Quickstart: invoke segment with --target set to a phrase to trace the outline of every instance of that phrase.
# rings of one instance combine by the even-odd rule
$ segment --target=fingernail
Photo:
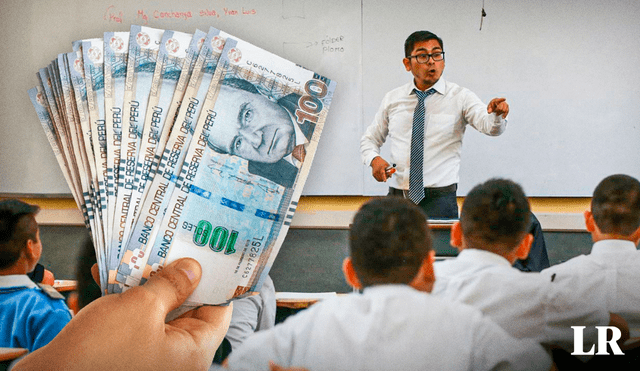
[[[195,282],[198,278],[198,273],[196,269],[198,267],[194,267],[194,260],[184,259],[182,260],[181,260],[177,263],[176,268],[184,272],[187,276],[191,282]]]
[[[191,282],[194,282],[196,278],[196,277],[195,273],[191,270],[185,269],[180,269],[183,271],[187,274],[187,276]]]

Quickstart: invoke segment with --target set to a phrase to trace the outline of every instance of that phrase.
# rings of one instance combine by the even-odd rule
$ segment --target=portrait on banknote
[[[230,77],[221,81],[221,85],[215,108],[216,116],[211,135],[207,139],[209,147],[217,152],[238,156],[248,161],[248,171],[288,188],[292,187],[300,165],[304,160],[304,145],[308,143],[315,127],[313,123],[298,124],[295,119],[295,112],[300,94],[293,92],[287,94],[262,91],[251,82],[237,77]],[[267,80],[261,79],[267,83],[274,84]]]

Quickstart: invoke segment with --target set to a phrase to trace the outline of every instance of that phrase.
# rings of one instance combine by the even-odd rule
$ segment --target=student
[[[33,351],[49,343],[71,319],[71,314],[64,301],[64,297],[50,286],[34,283],[26,274],[33,271],[40,258],[42,251],[39,230],[35,217],[40,208],[14,199],[0,201],[0,347],[24,348]]]
[[[640,336],[640,253],[637,249],[640,238],[640,181],[628,175],[617,174],[604,178],[595,189],[591,202],[591,210],[584,213],[587,230],[591,233],[594,244],[590,254],[578,256],[563,263],[555,265],[543,271],[542,274],[559,279],[566,277],[577,277],[580,284],[577,288],[581,291],[603,288],[606,294],[606,300],[601,301],[608,311],[621,315],[628,323],[633,337]],[[599,277],[596,282],[587,278],[594,276]]]
[[[240,348],[231,353],[227,363],[230,369],[267,370],[270,360],[285,367],[304,367],[311,370],[488,370],[500,366],[506,369],[549,369],[551,362],[545,351],[536,342],[515,339],[471,307],[441,300],[428,294],[435,280],[432,267],[434,256],[431,238],[425,215],[419,207],[407,200],[395,197],[373,199],[364,205],[355,216],[350,233],[350,256],[344,260],[343,269],[347,282],[355,288],[364,289],[363,294],[351,294],[323,301],[293,316],[270,330],[257,333],[246,340]]]
[[[468,304],[476,307],[502,327],[510,334],[518,338],[530,338],[549,346],[558,346],[571,352],[574,348],[574,333],[571,326],[585,326],[585,348],[598,340],[595,326],[605,326],[619,318],[599,309],[595,303],[605,299],[601,290],[584,289],[577,279],[556,277],[551,279],[538,273],[525,273],[511,267],[515,260],[527,257],[533,236],[527,233],[530,221],[530,209],[528,201],[521,187],[512,181],[503,179],[492,179],[473,188],[466,197],[462,207],[460,221],[453,224],[451,232],[451,244],[461,250],[457,258],[435,264],[435,271],[438,278],[433,292],[435,296]],[[596,284],[595,278],[585,276],[584,281]],[[622,320],[619,326],[626,332],[626,324]]]
[[[258,294],[249,296],[241,299],[234,300],[233,312],[227,333],[222,343],[216,352],[213,362],[220,365],[233,350],[238,348],[247,338],[255,332],[267,330],[275,325],[276,311],[275,287],[271,277],[267,276]]]

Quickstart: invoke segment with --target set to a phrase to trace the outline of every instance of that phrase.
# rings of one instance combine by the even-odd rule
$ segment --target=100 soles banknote
[[[50,66],[38,72],[39,87],[28,92],[78,205],[83,211],[96,247],[104,292],[119,292],[143,283],[167,264],[182,257],[196,258],[204,268],[201,283],[184,305],[219,304],[248,295],[260,289],[285,238],[311,167],[336,87],[334,81],[212,27],[207,33],[196,30],[193,35],[132,25],[131,32],[105,32],[103,39],[74,42],[74,53],[60,55]],[[75,66],[80,66],[85,80],[73,80]]]

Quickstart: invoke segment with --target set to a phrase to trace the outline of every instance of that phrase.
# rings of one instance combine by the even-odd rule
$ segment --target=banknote
[[[96,156],[93,143],[94,139],[90,121],[89,110],[89,106],[87,96],[87,86],[85,82],[84,68],[84,64],[81,50],[65,54],[72,89],[71,94],[75,99],[72,103],[73,110],[76,115],[76,119],[79,124],[78,139],[83,158],[85,170],[88,169],[87,178],[89,190],[89,196],[91,203],[91,210],[93,210],[94,228],[94,246],[101,248],[104,244],[102,225],[101,206],[102,202],[98,186],[98,179],[96,163]]]
[[[105,249],[105,239],[104,234],[109,223],[107,209],[107,193],[106,188],[107,166],[106,129],[104,115],[104,85],[103,62],[103,39],[89,39],[82,42],[81,47],[87,99],[87,104],[91,134],[91,142],[93,149],[97,184],[98,214],[100,217],[100,233],[99,244],[95,248],[101,250]]]
[[[182,103],[161,158],[157,170],[146,197],[137,223],[122,255],[122,261],[118,270],[117,281],[127,286],[137,286],[143,273],[139,267],[143,267],[147,257],[145,252],[150,242],[154,241],[166,208],[172,194],[197,121],[201,111],[201,103],[204,99],[211,83],[220,54],[224,45],[225,35],[218,29],[211,27],[200,47],[198,45],[200,38],[194,36],[195,44],[191,43],[192,53],[199,49],[198,55],[184,95]]]
[[[64,177],[71,190],[74,188],[68,168],[56,137],[55,128],[50,113],[49,103],[44,93],[44,89],[40,86],[34,87],[36,88],[29,89],[28,94],[35,109],[40,122],[43,128],[58,163],[63,173]],[[99,267],[103,265],[104,255],[102,254],[96,249],[96,255]],[[100,273],[101,288],[106,282],[106,274]],[[74,196],[75,201],[78,206],[84,201]]]
[[[80,39],[73,43],[73,52],[61,54],[37,73],[39,85],[28,92],[41,124],[93,239],[100,271],[100,284],[104,293],[119,292],[143,283],[167,264],[182,257],[196,258],[204,269],[201,283],[181,309],[191,308],[204,304],[221,304],[259,291],[285,238],[311,167],[334,94],[336,82],[212,27],[207,33],[197,30],[192,34],[133,25],[128,32],[105,32],[102,40]]]
[[[79,153],[75,152],[74,141],[76,142],[75,131],[72,131],[68,116],[68,111],[63,91],[62,77],[59,70],[60,55],[46,67],[47,74],[50,79],[51,90],[56,107],[59,114],[59,121],[54,122],[57,129],[56,133],[60,139],[61,147],[66,156],[78,195],[81,200],[81,207],[87,228],[91,233],[91,220],[89,211],[90,205],[87,205],[87,195],[83,186],[83,169],[82,165],[77,159]]]
[[[111,238],[109,244],[111,253],[109,283],[114,285],[120,254],[121,245],[125,243],[127,239],[124,234],[129,208],[134,207],[131,201],[133,191],[137,186],[135,173],[138,151],[141,142],[146,109],[154,71],[157,59],[158,48],[164,30],[135,25],[132,25],[130,31],[129,47],[124,95],[122,137],[118,179],[118,188],[116,199]]]
[[[90,174],[91,174],[87,158],[85,143],[79,118],[71,80],[69,75],[70,73],[69,65],[66,53],[59,54],[54,65],[54,70],[59,79],[59,91],[61,95],[60,100],[66,120],[66,126],[69,131],[68,135],[72,149],[71,153],[74,161],[77,165],[79,173],[79,177],[84,203],[87,210],[87,215],[89,220],[91,236],[95,238],[93,233],[96,229],[94,215]]]
[[[335,82],[241,40],[228,37],[213,80],[218,82],[208,93],[174,191],[144,269],[145,280],[173,260],[188,256],[196,259],[205,267],[200,285],[188,299],[187,304],[220,304],[258,290],[265,278],[286,234],[311,165],[336,86]]]
[[[103,36],[104,60],[103,59],[105,121],[107,148],[107,217],[108,222],[105,239],[107,246],[111,240],[116,200],[118,171],[120,159],[122,131],[124,88],[128,55],[129,32],[105,32]],[[107,263],[109,260],[110,250],[107,249]]]
[[[59,114],[57,101],[53,94],[51,79],[47,68],[41,68],[37,75],[40,85],[46,108],[53,125],[53,134],[55,138],[57,146],[59,150],[65,165],[64,170],[70,178],[68,183],[73,196],[78,206],[82,210],[86,222],[89,223],[81,196],[82,194],[75,164],[71,162],[70,149],[67,143],[66,128]]]
[[[63,175],[70,189],[74,188],[67,163],[65,162],[64,155],[60,149],[60,145],[55,132],[56,131],[50,114],[49,103],[46,97],[42,86],[38,86],[28,90],[28,94],[33,105],[39,120],[45,132],[45,134],[52,149],[56,159],[63,173]],[[84,200],[78,199],[74,192],[74,199],[78,205]]]
[[[137,211],[148,189],[147,185],[152,180],[157,164],[156,159],[166,143],[172,122],[167,124],[167,117],[175,118],[175,109],[173,116],[168,116],[173,101],[181,101],[184,89],[178,90],[177,100],[173,99],[177,84],[180,78],[186,55],[193,35],[174,31],[167,30],[163,34],[159,47],[157,59],[150,90],[142,136],[136,166],[134,182],[136,186],[132,193],[131,200],[133,206],[129,208],[124,233],[124,241],[128,241],[131,231],[137,220]]]

